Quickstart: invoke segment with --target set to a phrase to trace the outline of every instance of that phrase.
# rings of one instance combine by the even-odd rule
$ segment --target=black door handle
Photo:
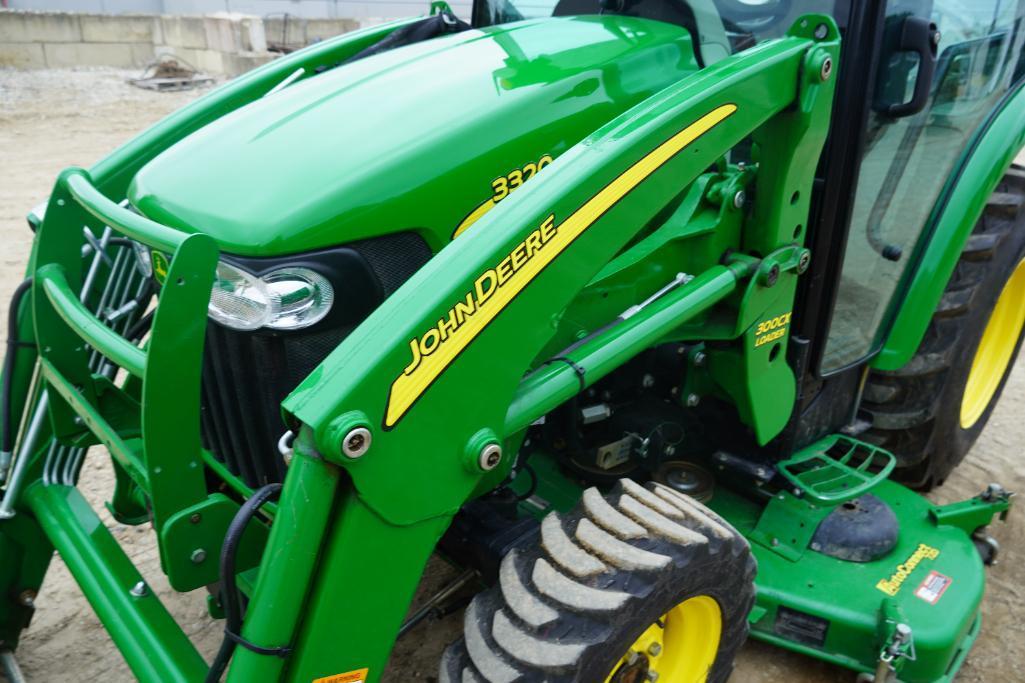
[[[920,17],[908,15],[896,18],[900,23],[886,28],[881,63],[880,86],[877,91],[876,110],[885,115],[894,118],[906,117],[921,112],[928,103],[935,71],[940,34],[935,23]],[[903,96],[908,69],[896,69],[896,73],[887,73],[888,69],[894,67],[894,56],[901,53],[914,53],[918,55],[918,66],[913,95],[909,101],[892,102],[886,94]]]

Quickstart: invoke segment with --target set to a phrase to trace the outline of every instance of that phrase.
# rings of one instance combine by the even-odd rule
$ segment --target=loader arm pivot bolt
[[[369,449],[372,439],[370,431],[364,427],[359,427],[350,431],[344,438],[342,449],[344,455],[349,458],[354,459],[362,457]]]
[[[198,548],[193,551],[190,556],[190,560],[195,564],[201,564],[206,558],[207,554],[205,550],[201,548]]]
[[[822,81],[828,81],[831,76],[833,68],[833,63],[831,57],[826,57],[822,62],[820,69],[820,77]]]
[[[487,445],[481,450],[479,458],[479,465],[482,470],[487,471],[493,470],[501,462],[502,454],[501,448],[497,443],[492,443]]]

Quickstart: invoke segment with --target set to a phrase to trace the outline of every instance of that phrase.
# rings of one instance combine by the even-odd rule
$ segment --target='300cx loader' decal
[[[716,108],[668,139],[603,188],[558,225],[551,214],[506,256],[476,278],[472,286],[433,327],[409,341],[410,360],[391,386],[384,423],[386,429],[394,426],[413,404],[472,341],[541,271],[608,210],[679,152],[737,111],[736,105],[728,104]]]

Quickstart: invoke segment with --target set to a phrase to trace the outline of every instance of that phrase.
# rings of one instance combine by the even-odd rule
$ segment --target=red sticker
[[[933,605],[937,603],[952,582],[951,578],[939,573],[935,571],[931,571],[918,587],[914,594],[921,599]]]

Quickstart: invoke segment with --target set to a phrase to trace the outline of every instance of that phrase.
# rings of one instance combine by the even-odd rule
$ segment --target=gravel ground
[[[0,248],[0,320],[6,320],[7,297],[22,277],[31,237],[24,224],[25,212],[48,195],[58,171],[70,165],[87,166],[143,128],[196,97],[198,93],[154,93],[130,87],[123,81],[133,73],[110,70],[62,70],[27,72],[0,70]],[[38,610],[17,654],[30,680],[104,680],[108,683],[131,680],[129,672],[59,557],[54,559],[37,602]],[[989,573],[989,588],[984,604],[985,628],[959,677],[958,681],[1025,681],[1025,565],[1021,561],[1021,548],[1025,547],[1025,513],[1019,505],[1006,524],[995,526],[995,534],[1006,550],[1001,562]],[[1020,464],[1025,435],[1025,362],[1019,361],[999,405],[979,442],[953,478],[933,498],[942,503],[969,497],[997,480],[1011,490],[1025,491],[1025,469]],[[97,452],[83,470],[81,487],[125,549],[208,660],[220,641],[220,623],[207,619],[203,592],[174,595],[161,574],[150,528],[120,526],[107,515],[102,503],[112,487],[112,472]],[[853,680],[851,673],[751,642],[741,654],[733,682],[795,681],[804,683]],[[438,657],[444,645],[458,635],[460,614],[422,626],[398,645],[386,681],[433,678]],[[421,589],[425,594],[448,578],[452,571],[439,562],[431,563]]]

